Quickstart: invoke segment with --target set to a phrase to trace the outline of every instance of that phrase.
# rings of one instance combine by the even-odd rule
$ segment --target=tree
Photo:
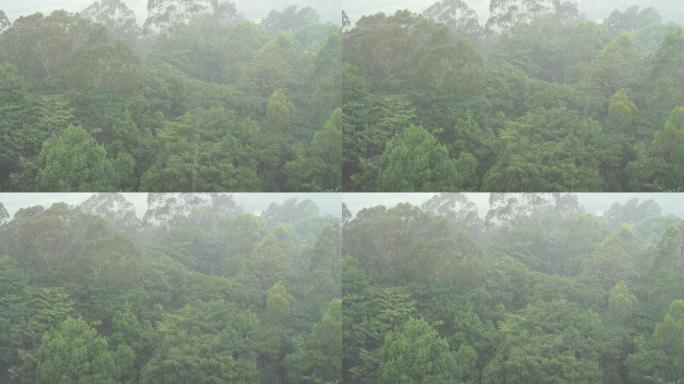
[[[635,45],[634,36],[627,34],[622,34],[601,50],[592,63],[592,77],[594,81],[606,95],[610,95],[621,89],[629,88],[632,83],[636,73],[639,56],[639,52]]]
[[[114,170],[112,163],[107,157],[104,147],[97,143],[84,129],[74,126],[70,126],[52,143],[44,145],[40,154],[41,166],[36,181],[36,189],[44,191],[107,191],[116,188],[119,179]]]
[[[265,315],[268,320],[275,323],[286,324],[291,317],[294,303],[294,298],[290,295],[285,287],[281,282],[278,282],[269,289],[266,301],[266,306]]]
[[[49,209],[16,218],[6,232],[11,234],[6,243],[8,254],[15,258],[25,270],[31,274],[33,281],[48,285],[63,285],[67,282],[79,282],[81,287],[96,283],[107,288],[113,293],[116,289],[129,287],[137,280],[138,253],[131,240],[111,230],[105,221],[98,217],[88,215],[76,208],[71,208],[62,204],[57,204]]]
[[[579,310],[576,305],[563,301],[548,302],[529,306],[516,315],[510,315],[501,327],[504,337],[502,346],[498,349],[496,355],[483,372],[483,383],[497,383],[503,381],[513,384],[524,383],[557,383],[600,382],[601,374],[596,353],[592,346],[590,336],[599,323],[597,318],[591,311]]]
[[[4,149],[0,155],[0,188],[7,190],[35,190],[35,175],[33,167],[33,160],[40,151],[44,141],[54,134],[61,132],[74,120],[73,110],[66,99],[61,96],[40,96],[32,95],[29,91],[29,82],[19,74],[18,70],[8,64],[0,64],[0,80],[4,85],[0,92],[1,105],[0,110],[0,145]]]
[[[121,0],[100,0],[94,2],[80,13],[81,16],[88,18],[98,23],[102,24],[112,33],[118,36],[126,38],[130,40],[135,40],[140,33],[140,28],[138,27],[135,15]]]
[[[114,352],[110,351],[106,339],[98,335],[96,331],[82,319],[67,319],[56,329],[43,337],[40,347],[37,352],[36,384],[43,384],[51,383],[64,384],[78,382],[117,383],[117,377],[121,374],[119,367],[123,362],[118,360],[129,357],[124,350]]]
[[[295,159],[285,165],[284,171],[288,176],[287,185],[290,190],[327,191],[336,191],[341,189],[342,147],[342,109],[337,109],[326,123],[323,130],[315,132],[313,137],[307,147],[296,152]]]
[[[655,158],[661,161],[664,161],[668,168],[666,172],[670,174],[670,180],[666,184],[666,188],[676,188],[684,179],[684,169],[680,166],[684,160],[684,107],[680,107],[673,110],[668,121],[667,121],[663,130],[656,132],[651,146],[651,150]]]
[[[635,272],[635,265],[634,261],[636,252],[635,235],[632,227],[627,226],[623,226],[614,233],[603,240],[598,246],[594,253],[588,261],[588,269],[594,277],[598,279],[603,285],[607,289],[615,286],[622,281],[627,281],[633,277]]]
[[[106,90],[116,94],[127,95],[140,86],[140,60],[127,42],[115,40],[107,34],[105,27],[80,16],[63,11],[56,11],[46,17],[41,14],[20,18],[0,40],[0,45],[7,54],[7,61],[19,69],[21,74],[27,77],[32,85],[44,90],[52,91],[58,87],[80,91]]]
[[[638,350],[628,358],[629,376],[631,380],[650,384],[676,382],[684,375],[684,336],[684,300],[674,300],[671,305],[662,323],[657,324],[653,333],[648,341],[638,346]]]
[[[0,227],[1,227],[6,224],[9,220],[10,216],[7,210],[1,202],[0,203]]]
[[[630,320],[633,315],[637,305],[637,299],[630,291],[624,282],[620,282],[615,285],[611,291],[609,298],[608,311],[619,320],[624,321]]]
[[[379,383],[384,384],[396,383],[401,384],[419,383],[424,384],[430,383],[441,384],[453,383],[457,378],[456,360],[451,352],[447,341],[439,337],[435,330],[423,319],[409,319],[399,327],[385,336],[384,344],[378,352],[380,364]]]
[[[167,314],[160,325],[160,335],[155,345],[154,352],[141,372],[141,384],[154,384],[158,383],[175,384],[192,382],[205,383],[229,382],[239,384],[255,383],[260,375],[257,370],[255,356],[250,344],[250,339],[256,336],[255,331],[260,323],[250,311],[240,311],[228,302],[220,301],[196,302],[183,307],[177,314]]]
[[[289,90],[296,79],[297,72],[297,68],[296,64],[299,58],[297,46],[291,35],[281,33],[263,46],[255,56],[244,73],[242,80],[246,86],[255,91],[257,95],[266,98],[279,90]]]
[[[337,299],[330,302],[326,310],[319,321],[314,325],[310,333],[303,339],[295,340],[294,351],[285,357],[284,363],[288,371],[287,375],[289,380],[294,383],[311,384],[341,383],[341,376],[342,340],[341,336],[342,324],[341,310],[342,300]]]
[[[459,189],[461,182],[458,165],[454,160],[450,159],[447,148],[438,142],[431,134],[421,127],[411,126],[388,143],[385,151],[380,160],[381,168],[379,174],[381,189],[391,191],[444,190],[452,190]]]
[[[548,0],[517,0],[513,1],[497,0],[491,0],[489,5],[490,17],[487,23],[487,28],[502,31],[506,31],[512,28],[529,22],[535,17],[551,10],[552,5],[552,1]]]
[[[614,131],[623,132],[627,134],[630,134],[632,124],[634,120],[635,116],[638,111],[636,105],[632,102],[627,94],[624,90],[618,90],[613,96],[610,103],[606,123],[607,129]]]
[[[293,5],[287,7],[282,11],[272,10],[262,22],[262,23],[270,33],[276,33],[282,31],[286,31],[291,32],[295,30],[317,22],[319,18],[317,11],[313,8],[309,7],[298,9],[299,8]]]
[[[660,127],[673,109],[684,105],[684,91],[682,91],[682,82],[684,58],[682,51],[684,47],[684,29],[680,26],[670,26],[656,51],[647,76],[645,80],[650,86],[645,101],[653,127]]]
[[[600,177],[596,152],[590,149],[597,146],[596,138],[601,136],[601,127],[596,121],[590,118],[581,117],[579,113],[565,108],[538,110],[531,113],[519,122],[509,123],[499,135],[502,147],[499,151],[496,162],[488,171],[483,180],[483,188],[494,191],[523,191],[536,190],[561,192],[571,190],[601,190],[603,181]]]
[[[290,262],[289,254],[292,242],[291,232],[285,226],[279,226],[262,238],[252,251],[250,259],[245,262],[245,273],[250,279],[255,281],[257,287],[264,289],[268,288],[279,281],[288,281],[292,275],[292,266]]]
[[[123,232],[130,236],[134,236],[141,228],[142,224],[136,213],[135,206],[121,194],[115,193],[101,193],[92,196],[78,207],[88,214],[101,217],[111,225],[115,229]]]
[[[630,176],[630,186],[636,190],[681,190],[684,177],[684,169],[681,165],[684,160],[684,107],[674,109],[671,114],[663,129],[656,132],[651,143],[648,153],[641,153],[639,158],[628,164],[628,172]]]
[[[9,28],[10,28],[11,24],[9,20],[5,14],[4,11],[0,10],[0,34]]]
[[[0,294],[2,298],[0,302],[0,371],[3,372],[15,364],[18,358],[19,351],[22,346],[23,336],[25,332],[24,328],[28,310],[27,305],[30,296],[29,285],[29,277],[25,272],[21,270],[17,262],[13,259],[3,255],[0,259]]]
[[[290,102],[284,92],[280,88],[271,94],[266,107],[266,117],[264,129],[267,131],[281,134],[291,129],[295,113],[296,113],[294,105]]]
[[[470,39],[477,38],[482,32],[482,28],[479,24],[477,13],[473,9],[469,7],[467,3],[461,0],[443,0],[435,3],[424,11],[423,15],[447,26],[455,33],[460,36]]]
[[[231,24],[236,22],[240,19],[233,3],[227,1],[215,0],[148,0],[147,7],[148,13],[148,17],[145,21],[143,28],[146,33],[172,33],[188,24],[195,17],[205,14],[209,14],[226,24]]]
[[[157,151],[154,162],[141,178],[141,188],[150,191],[184,191],[188,192],[201,191],[249,190],[257,189],[260,182],[257,176],[253,157],[249,156],[248,149],[253,145],[258,129],[253,121],[246,119],[240,119],[232,112],[219,107],[210,109],[198,109],[174,121],[169,121],[161,134],[163,146]]]

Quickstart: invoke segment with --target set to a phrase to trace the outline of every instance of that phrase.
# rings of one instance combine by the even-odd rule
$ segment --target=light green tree
[[[457,365],[455,357],[449,349],[448,342],[440,337],[437,333],[425,320],[412,318],[385,336],[384,344],[378,352],[380,364],[379,379],[379,384],[450,384],[456,382],[457,374]]]
[[[36,188],[41,191],[61,191],[65,192],[84,191],[110,191],[116,188],[119,180],[111,161],[107,157],[104,147],[97,143],[84,129],[74,126],[70,126],[52,143],[45,144],[40,155],[42,165],[36,180]]]
[[[98,334],[91,326],[81,319],[66,319],[58,328],[44,336],[37,353],[36,384],[51,384],[92,383],[113,384],[117,383],[117,378],[120,374],[118,357],[128,357],[124,354],[110,352],[106,339]]]

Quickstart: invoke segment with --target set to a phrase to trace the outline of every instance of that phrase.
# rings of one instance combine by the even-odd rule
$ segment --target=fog
[[[233,200],[247,213],[258,214],[266,209],[272,203],[282,203],[288,199],[311,200],[319,207],[321,215],[328,215],[339,217],[341,213],[341,194],[333,193],[232,193]],[[81,204],[91,197],[94,193],[2,193],[0,197],[0,201],[12,217],[20,209],[39,205],[47,208],[56,203],[64,203],[75,206]],[[135,206],[137,217],[142,218],[148,208],[147,199],[148,193],[120,193]]]
[[[272,9],[280,10],[291,5],[296,5],[300,7],[311,6],[319,12],[322,20],[339,23],[340,15],[341,0],[233,0],[240,14],[244,17],[251,20],[258,20],[265,17]],[[28,0],[24,1],[6,0],[0,0],[0,10],[4,11],[10,20],[14,20],[20,16],[40,12],[47,14],[55,10],[61,9],[76,12],[84,9],[96,0]],[[147,14],[147,0],[125,0],[128,7],[135,12],[138,23],[142,24]]]
[[[684,23],[684,2],[680,0],[615,0],[611,1],[577,0],[581,11],[590,19],[594,20],[606,18],[613,11],[617,9],[624,9],[633,5],[638,5],[642,7],[654,7],[660,11],[664,20],[674,21],[680,23]],[[421,12],[437,1],[435,0],[376,0],[371,2],[362,0],[344,0],[343,5],[344,10],[352,20],[358,20],[361,16],[379,12],[392,13],[399,9],[407,9],[417,12]],[[466,2],[478,13],[481,23],[486,22],[489,12],[489,0],[470,0]]]
[[[578,201],[588,213],[599,214],[609,209],[613,203],[623,203],[637,197],[640,201],[653,200],[661,207],[663,214],[670,214],[684,218],[684,197],[677,193],[577,193]],[[400,203],[408,202],[414,205],[420,205],[436,195],[432,193],[385,193],[381,194],[347,193],[343,197],[343,202],[353,215],[365,208],[381,205],[392,207]],[[467,198],[477,205],[480,216],[484,217],[489,209],[489,193],[463,193]]]

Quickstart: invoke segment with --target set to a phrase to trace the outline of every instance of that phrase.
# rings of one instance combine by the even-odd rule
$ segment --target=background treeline
[[[119,194],[97,195],[76,208],[59,202],[48,209],[40,206],[19,210],[9,222],[6,209],[0,209],[0,359],[0,382],[16,384],[124,383],[175,384],[199,383],[274,384],[339,383],[341,347],[338,240],[339,218],[319,215],[317,206],[309,200],[274,203],[260,215],[244,213],[229,196],[175,195],[149,195],[150,207],[143,221],[136,217],[134,207]]]
[[[420,14],[401,10],[390,16],[380,13],[363,17],[353,25],[345,16],[343,27],[343,190],[364,191],[476,190],[505,191],[680,191],[684,186],[684,29],[679,25],[664,23],[654,8],[617,10],[601,22],[585,20],[573,3],[554,0],[491,0],[491,16],[484,27],[464,0],[442,0]]]
[[[242,19],[232,3],[206,0],[149,0],[146,23],[141,28],[123,0],[99,0],[80,13],[56,11],[49,15],[36,14],[20,17],[11,24],[0,10],[0,190],[25,191],[218,191],[339,190],[341,177],[340,49],[341,41],[339,25],[321,23],[315,9],[291,7],[273,12],[259,22]]]
[[[679,384],[684,376],[684,223],[680,217],[662,215],[655,202],[634,200],[614,205],[601,216],[585,213],[572,195],[491,195],[492,208],[482,220],[474,204],[461,195],[453,194],[435,197],[420,207],[405,203],[392,208],[378,206],[362,210],[353,219],[347,211],[343,224],[342,307],[343,331],[343,382],[353,384],[429,383],[434,384],[530,384],[598,383],[613,384]]]

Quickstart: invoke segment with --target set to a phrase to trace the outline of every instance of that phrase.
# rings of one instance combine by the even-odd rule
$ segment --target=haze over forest
[[[573,2],[578,4],[581,11],[590,19],[602,19],[607,17],[616,9],[622,10],[635,4],[641,8],[653,7],[661,11],[665,20],[678,22],[680,24],[684,22],[684,7],[680,1],[672,0],[642,0],[638,1],[612,0],[605,1],[587,0],[577,0]],[[435,0],[376,0],[372,1],[356,0],[343,0],[343,8],[353,21],[364,15],[378,12],[393,13],[398,9],[408,9],[415,12],[421,12],[433,4]],[[469,0],[465,2],[478,13],[481,23],[485,23],[489,13],[489,0]]]
[[[296,5],[301,8],[309,6],[315,8],[320,14],[323,21],[339,22],[341,0],[300,0],[296,1],[274,0],[238,0],[233,1],[240,11],[241,15],[247,19],[254,20],[266,17],[272,9],[281,10],[292,5]],[[10,20],[14,20],[18,17],[36,12],[49,13],[55,10],[62,9],[74,12],[83,10],[93,2],[89,0],[56,0],[52,1],[38,0],[28,0],[19,2],[12,0],[1,0],[0,9],[4,10]],[[127,0],[123,2],[136,14],[139,25],[143,23],[147,14],[147,0]]]

